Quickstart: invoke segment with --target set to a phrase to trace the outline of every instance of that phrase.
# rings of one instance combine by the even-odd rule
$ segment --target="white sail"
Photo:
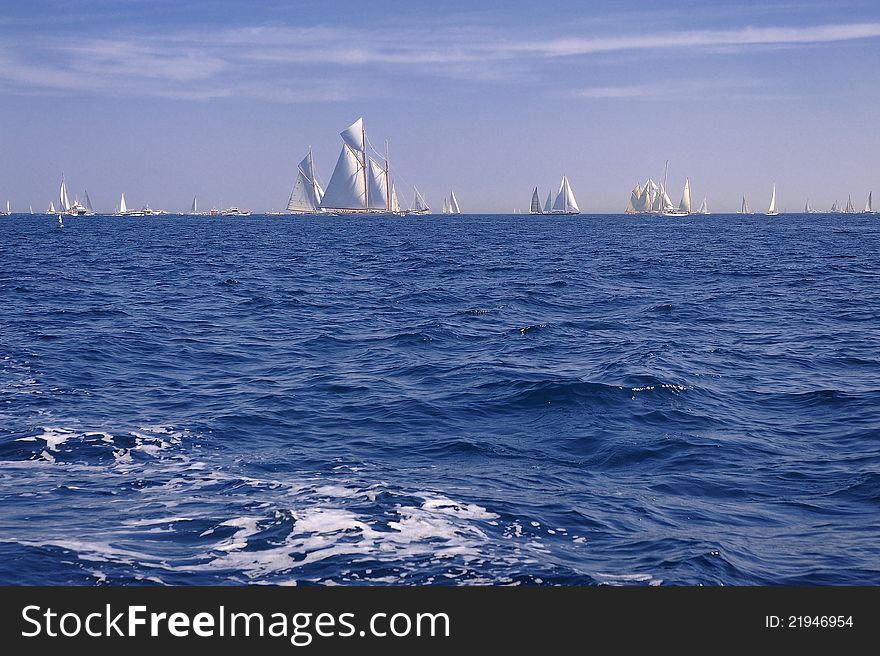
[[[673,211],[675,207],[667,193],[663,184],[659,186],[660,193],[659,198],[660,204],[659,211],[666,212]]]
[[[579,213],[579,209],[567,177],[563,176],[562,181],[553,206],[553,212],[558,213]]]
[[[89,196],[87,190],[84,191],[85,201],[85,207],[88,211],[93,212],[94,212]]]
[[[681,201],[678,209],[681,212],[685,212],[690,214],[691,210],[691,198],[689,186],[689,180],[687,177],[685,184]]]
[[[450,209],[448,199],[444,198],[443,202],[442,213],[444,214],[448,214],[450,213]]]
[[[50,203],[49,207],[47,211],[49,213],[56,213],[56,211],[53,200],[52,202],[51,200]]]
[[[383,164],[369,157],[368,179],[369,189],[369,209],[389,210],[389,195],[390,191],[386,185],[386,172]]]
[[[538,187],[535,187],[533,193],[530,205],[529,213],[534,214],[542,214],[540,200],[538,192]]]
[[[70,211],[71,205],[65,181],[62,174],[60,193],[60,205],[63,211]]]
[[[362,118],[359,118],[350,126],[340,133],[343,141],[351,147],[355,151],[359,153],[364,153],[366,149],[365,136],[365,132]]]
[[[852,202],[851,195],[849,195],[846,207],[844,211],[846,213],[855,213],[855,209],[854,206]]]
[[[773,215],[777,214],[776,188],[775,182],[772,191],[771,201],[767,213],[769,215]]]
[[[321,208],[338,209],[356,209],[363,210],[365,206],[365,198],[366,190],[363,169],[358,157],[347,143],[342,148],[335,168],[321,202]]]
[[[809,199],[806,200],[805,206],[804,213],[808,214],[813,212],[812,211],[810,204]]]
[[[708,206],[707,203],[707,199],[704,195],[704,197],[700,206],[697,212],[699,214],[709,214]]]
[[[461,214],[461,210],[456,197],[453,190],[451,191],[449,201],[449,207],[450,213],[455,214]]]
[[[198,214],[198,212],[197,197],[194,196],[192,203],[190,212],[194,215]]]
[[[411,208],[413,211],[420,212],[427,211],[430,209],[424,198],[418,189],[414,187],[414,195],[413,204]]]
[[[125,199],[124,192],[121,195],[118,211],[118,213],[122,214],[127,212],[128,210]]]
[[[873,213],[872,202],[872,192],[869,192],[869,196],[868,196],[864,211],[866,213]]]
[[[392,181],[390,194],[391,198],[391,211],[397,213],[401,211],[399,200],[394,184]]]
[[[626,208],[625,213],[632,214],[639,212],[644,203],[642,196],[642,192],[640,184],[637,184],[631,193],[631,196]]]
[[[838,206],[838,202],[836,201],[834,201],[830,210],[830,212],[835,213],[839,211]]]
[[[745,196],[743,196],[742,200],[742,204],[740,213],[743,214],[751,214],[751,211]]]
[[[8,199],[6,202],[6,214],[9,215],[11,214],[10,203],[10,202]]]
[[[551,202],[552,192],[548,190],[548,194],[543,208],[543,213],[550,213],[552,210],[552,204]]]
[[[29,205],[29,212],[32,216],[34,213],[32,206],[33,205]]]

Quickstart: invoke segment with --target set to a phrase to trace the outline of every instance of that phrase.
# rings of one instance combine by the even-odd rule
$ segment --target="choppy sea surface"
[[[52,216],[0,216],[0,583],[23,584],[725,584],[879,584],[880,569],[880,217],[858,215],[713,216],[681,218],[580,215],[573,217],[488,216],[426,217],[68,218],[62,230]]]

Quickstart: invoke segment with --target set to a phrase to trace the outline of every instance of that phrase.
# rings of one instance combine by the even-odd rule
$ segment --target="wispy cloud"
[[[488,81],[509,84],[546,80],[553,87],[547,61],[578,61],[599,55],[665,52],[725,53],[731,56],[755,47],[800,47],[819,44],[880,38],[880,23],[864,22],[792,27],[744,27],[722,30],[682,30],[604,37],[575,34],[523,40],[503,30],[482,25],[442,25],[428,33],[420,26],[399,26],[396,40],[376,42],[370,29],[317,26],[251,26],[216,29],[208,33],[185,29],[95,35],[81,31],[73,41],[46,38],[39,31],[24,35],[11,35],[0,50],[0,81],[8,88],[55,90],[60,92],[151,96],[196,100],[236,96],[283,102],[344,100],[407,81],[441,77],[484,83]],[[581,98],[627,98],[664,96],[667,90],[659,85],[599,86],[580,90]]]

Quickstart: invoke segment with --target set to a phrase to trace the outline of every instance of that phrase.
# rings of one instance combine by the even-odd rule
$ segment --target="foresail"
[[[686,179],[682,197],[679,207],[679,211],[689,213],[691,212],[691,199],[689,185],[689,179]]]
[[[552,210],[551,200],[552,196],[552,192],[548,191],[548,194],[544,205],[543,212],[546,213],[550,213]]]
[[[450,212],[454,214],[460,214],[461,212],[459,204],[453,190],[450,194],[449,204]]]

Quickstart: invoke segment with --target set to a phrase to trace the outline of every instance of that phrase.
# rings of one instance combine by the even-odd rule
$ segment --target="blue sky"
[[[661,177],[668,158],[670,194],[676,203],[686,175],[696,203],[706,194],[714,211],[734,210],[745,193],[756,210],[768,204],[772,182],[778,183],[780,208],[796,211],[808,195],[816,207],[826,207],[850,194],[862,206],[869,190],[880,191],[880,3],[866,1],[746,2],[595,2],[342,2],[207,2],[74,0],[3,2],[0,11],[0,200],[10,199],[14,209],[42,209],[55,197],[62,170],[75,191],[87,190],[98,209],[112,209],[123,190],[130,205],[183,209],[197,194],[203,207],[234,204],[258,210],[284,207],[297,163],[312,145],[318,170],[326,184],[341,143],[338,133],[361,115],[377,148],[388,138],[405,200],[410,198],[407,183],[417,185],[438,209],[442,195],[454,188],[464,211],[506,212],[527,206],[533,186],[555,190],[563,173],[569,176],[583,212],[621,212],[636,181]]]

